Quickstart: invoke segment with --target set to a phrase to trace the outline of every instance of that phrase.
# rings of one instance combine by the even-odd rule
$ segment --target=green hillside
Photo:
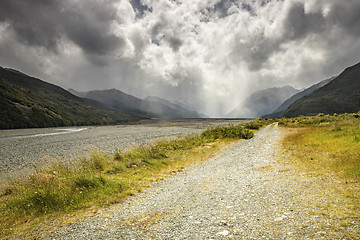
[[[273,113],[263,116],[263,118],[279,118],[284,111],[293,103],[297,100],[302,98],[308,95],[324,86],[334,79],[336,78],[334,77],[327,79],[315,84],[308,88],[294,95],[281,104]]]
[[[100,109],[87,101],[73,95],[67,91],[59,87],[29,76],[15,70],[2,68],[0,66],[0,129],[15,128],[52,127],[59,126],[82,125],[96,125],[122,123],[143,118],[142,114],[134,114]]]
[[[329,114],[340,113],[352,113],[360,111],[360,63],[348,68],[328,84],[305,97],[298,100],[291,104],[288,109],[284,111],[281,117],[295,117],[301,115],[315,115],[319,113]]]

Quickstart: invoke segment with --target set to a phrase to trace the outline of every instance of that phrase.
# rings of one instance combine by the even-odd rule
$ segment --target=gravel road
[[[288,181],[293,173],[274,163],[277,157],[278,143],[282,133],[275,124],[259,131],[253,139],[237,142],[228,147],[218,156],[202,164],[190,167],[186,171],[171,176],[152,186],[147,192],[138,194],[125,202],[100,211],[95,215],[61,228],[47,237],[47,239],[319,239],[326,238],[326,232],[319,230],[324,225],[330,225],[329,220],[320,218],[314,215],[306,214],[302,201],[296,200],[297,190],[302,182]]]
[[[244,121],[242,120],[202,119],[190,119],[188,120],[145,120],[135,125],[129,125],[77,127],[52,128],[34,129],[4,130],[0,130],[0,180],[15,175],[25,175],[30,173],[34,170],[34,166],[41,166],[57,159],[62,161],[79,156],[83,156],[96,149],[110,153],[122,149],[152,142],[154,139],[174,137],[181,135],[200,133],[204,129],[210,126],[229,124],[236,124]]]

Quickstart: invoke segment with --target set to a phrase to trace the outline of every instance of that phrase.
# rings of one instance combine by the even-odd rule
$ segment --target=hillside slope
[[[327,79],[315,84],[308,88],[292,96],[280,105],[273,113],[263,116],[263,118],[279,118],[284,111],[293,103],[299,99],[300,99],[308,95],[324,86],[334,79],[336,78],[334,77]]]
[[[105,111],[57,86],[29,76],[15,70],[7,69],[0,67],[0,129],[13,128],[23,128],[46,127],[80,125],[94,125],[120,123],[140,119],[145,117],[139,115],[111,111]]]
[[[285,86],[278,88],[271,88],[263,90],[257,91],[249,96],[245,101],[245,102],[241,104],[229,113],[226,117],[260,117],[267,114],[271,113],[283,103],[287,99],[299,91],[290,86]]]
[[[360,63],[346,69],[336,78],[326,85],[305,97],[298,100],[291,104],[287,110],[282,113],[281,117],[295,117],[301,115],[315,115],[319,113],[329,114],[340,113],[351,113],[360,111]]]
[[[87,99],[95,100],[97,101],[111,106],[118,110],[125,111],[135,112],[141,114],[146,114],[152,117],[167,118],[198,118],[203,116],[194,111],[190,111],[175,105],[168,101],[164,99],[156,97],[149,97],[145,99],[141,99],[125,93],[121,91],[116,89],[102,90],[96,90],[88,92],[78,92],[72,89],[68,90],[70,91],[78,96],[83,96]]]

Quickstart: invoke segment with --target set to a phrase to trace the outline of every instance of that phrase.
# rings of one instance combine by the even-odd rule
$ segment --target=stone
[[[228,230],[224,230],[222,231],[217,233],[218,235],[227,236],[230,232]]]

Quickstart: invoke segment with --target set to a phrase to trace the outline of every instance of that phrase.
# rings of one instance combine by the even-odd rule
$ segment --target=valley
[[[0,8],[0,239],[216,239],[360,239],[360,27],[360,0],[340,1],[210,0],[183,1],[179,0],[45,1],[1,0]]]

